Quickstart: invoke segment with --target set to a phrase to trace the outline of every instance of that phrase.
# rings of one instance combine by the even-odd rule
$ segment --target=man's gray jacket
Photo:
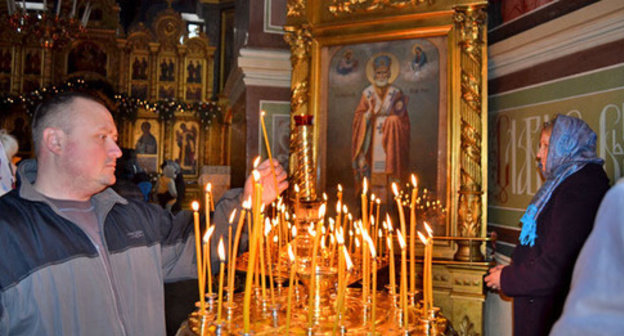
[[[182,211],[176,217],[154,205],[123,198],[109,188],[92,197],[105,249],[98,249],[85,232],[77,225],[61,215],[53,205],[34,189],[31,183],[36,175],[36,163],[32,161],[20,164],[20,186],[0,199],[0,335],[165,335],[163,282],[196,277],[194,237],[191,212]],[[218,202],[217,211],[221,217],[231,208],[238,205],[240,195]],[[107,254],[111,266],[108,272],[103,253]]]

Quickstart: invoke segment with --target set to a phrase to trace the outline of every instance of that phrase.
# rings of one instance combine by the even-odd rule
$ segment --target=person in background
[[[505,266],[499,265],[491,269],[485,279],[486,285],[513,298],[513,327],[515,336],[533,336],[548,335],[553,325],[561,314],[565,299],[569,289],[574,264],[579,253],[592,228],[599,204],[607,190],[609,181],[602,167],[603,160],[596,156],[596,135],[584,121],[573,117],[558,115],[552,122],[545,125],[541,133],[539,150],[537,155],[540,171],[546,180],[533,198],[521,220],[522,226],[519,242],[512,255],[512,264]]]
[[[178,195],[174,179],[176,176],[175,171],[175,167],[169,164],[164,166],[162,175],[159,177],[156,188],[156,195],[159,205],[167,210],[171,210],[173,205],[176,201]]]
[[[182,210],[175,216],[154,204],[121,197],[109,187],[115,183],[116,160],[122,155],[117,143],[118,133],[111,114],[105,105],[92,96],[78,92],[64,92],[44,101],[34,112],[32,128],[36,159],[22,161],[18,170],[18,188],[0,198],[0,261],[0,335],[142,335],[165,336],[165,316],[163,282],[197,278],[192,213]],[[218,228],[229,224],[219,219],[241,205],[233,194],[242,195],[245,189],[232,190],[232,199],[221,199],[216,205],[213,224]],[[285,179],[279,180],[278,188],[274,187],[270,175],[261,172],[260,183],[264,185],[263,200],[273,201],[287,186]]]
[[[620,179],[618,183],[609,190],[601,204],[591,233],[580,253],[574,269],[570,292],[566,300],[562,315],[553,328],[550,336],[587,336],[591,335],[610,336],[621,335],[624,329],[624,260],[624,179]]]
[[[15,185],[15,175],[16,167],[13,162],[13,158],[17,153],[19,148],[17,139],[11,135],[4,129],[0,129],[0,196],[1,196],[13,189]]]

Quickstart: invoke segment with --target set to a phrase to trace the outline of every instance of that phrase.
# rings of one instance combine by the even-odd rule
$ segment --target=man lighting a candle
[[[511,265],[494,267],[485,278],[486,284],[490,287],[514,298],[514,336],[529,335],[533,336],[548,335],[553,325],[561,314],[565,299],[569,289],[574,263],[591,230],[600,202],[608,188],[608,179],[602,167],[603,160],[596,156],[596,135],[583,120],[559,114],[552,123],[545,124],[541,134],[538,156],[540,171],[545,179],[544,183],[535,195],[522,218],[522,229],[519,239],[520,243],[513,252]]]
[[[165,335],[163,281],[197,277],[192,217],[190,212],[182,211],[176,217],[155,205],[123,198],[108,187],[114,183],[116,160],[122,155],[117,143],[117,130],[110,112],[102,103],[85,93],[67,92],[55,96],[41,104],[33,116],[33,137],[36,159],[23,162],[18,169],[18,188],[0,198],[0,318],[0,335]],[[241,204],[243,190],[232,191],[216,205],[215,216],[216,228],[227,231],[227,217],[232,208]],[[287,185],[283,168],[275,165],[280,187],[276,191],[266,163],[261,183],[266,184],[263,201],[272,201]]]

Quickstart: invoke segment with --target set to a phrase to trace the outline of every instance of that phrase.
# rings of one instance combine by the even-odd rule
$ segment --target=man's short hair
[[[69,131],[67,122],[61,119],[63,112],[65,112],[70,104],[73,103],[76,98],[83,98],[106,106],[105,103],[96,97],[87,93],[78,91],[67,91],[49,97],[39,104],[33,115],[32,126],[32,133],[35,155],[39,154],[39,151],[44,130],[49,127],[54,126],[62,128],[65,132]]]

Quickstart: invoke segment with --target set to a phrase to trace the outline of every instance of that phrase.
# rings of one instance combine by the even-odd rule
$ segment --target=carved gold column
[[[313,117],[310,113],[309,103],[310,71],[310,52],[312,41],[312,37],[307,24],[296,26],[286,26],[285,40],[290,45],[291,51],[292,72],[291,83],[291,113],[293,117],[294,127],[291,127],[290,150],[292,154],[290,158],[291,184],[297,184],[301,190],[300,199],[309,201],[316,199],[316,182],[313,137],[314,130],[313,123]],[[297,13],[301,16],[301,12],[293,11],[292,3],[300,4],[296,1],[288,1],[288,13]]]
[[[460,81],[460,90],[461,98],[459,103],[460,117],[460,155],[459,159],[460,177],[458,221],[458,235],[462,237],[480,237],[484,235],[484,225],[483,202],[485,174],[483,157],[484,153],[486,127],[485,119],[487,116],[481,100],[485,98],[485,87],[487,79],[484,75],[484,62],[486,41],[485,40],[485,29],[486,19],[485,4],[474,6],[461,6],[455,7],[454,19],[459,47]],[[455,256],[456,260],[471,261],[479,261],[484,259],[479,247],[481,243],[471,241],[459,241],[459,249]]]

